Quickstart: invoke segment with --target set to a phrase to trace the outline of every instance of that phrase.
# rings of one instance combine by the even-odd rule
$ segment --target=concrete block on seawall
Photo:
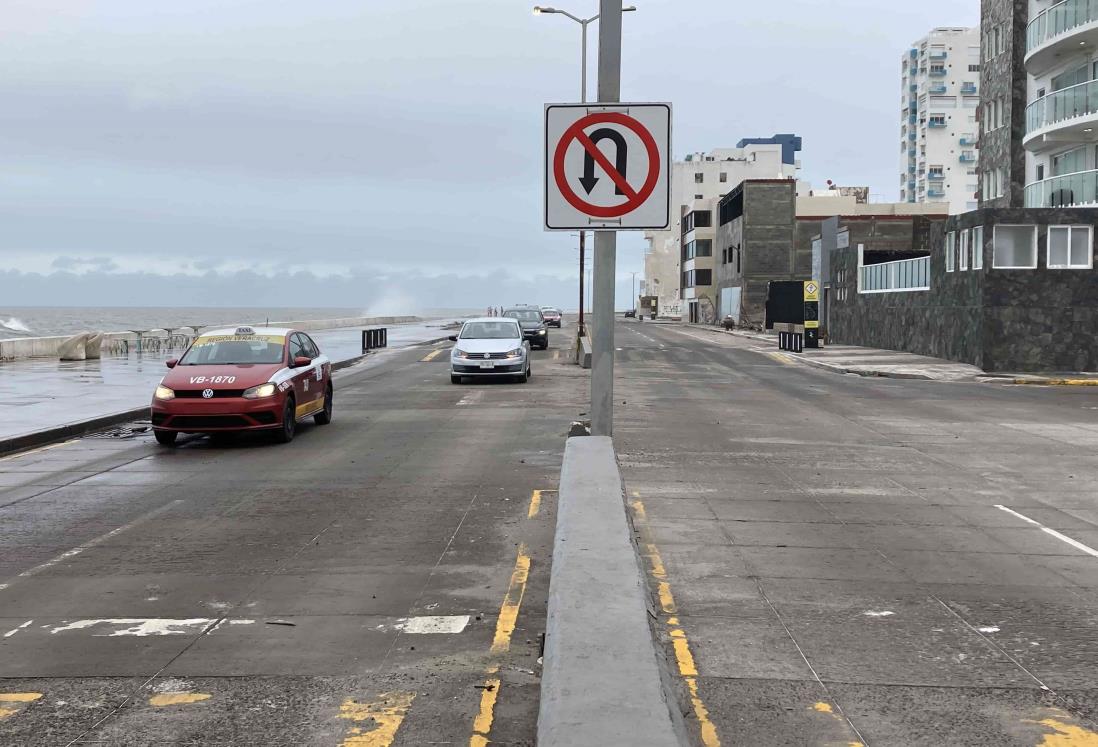
[[[86,360],[87,356],[86,352],[88,341],[91,336],[87,333],[80,333],[64,340],[60,345],[58,349],[58,357],[63,361],[81,361]]]

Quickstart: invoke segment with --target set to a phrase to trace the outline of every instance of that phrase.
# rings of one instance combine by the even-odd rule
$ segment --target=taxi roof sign
[[[236,335],[255,335],[255,330],[251,327],[242,326],[237,328],[235,332]]]

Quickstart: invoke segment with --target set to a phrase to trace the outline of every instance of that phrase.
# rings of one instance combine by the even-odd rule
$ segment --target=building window
[[[993,267],[997,269],[1034,269],[1037,265],[1037,231],[1035,225],[995,225],[993,239]]]
[[[704,172],[696,172],[694,176],[695,180],[695,183],[699,184],[704,183]]]
[[[976,73],[980,72],[980,64],[968,64],[968,71],[971,72]]]
[[[707,286],[712,284],[712,270],[708,269],[700,269],[694,271],[695,277],[694,276],[696,286]]]
[[[960,232],[960,246],[958,254],[958,269],[961,271],[968,271],[970,231],[966,229]]]
[[[728,176],[726,172],[721,172],[719,175],[719,181],[722,183],[726,183],[728,179]]]
[[[1047,264],[1050,269],[1091,269],[1093,265],[1093,239],[1092,226],[1086,225],[1077,226],[1050,226],[1048,230]]]
[[[697,239],[686,244],[684,252],[684,260],[689,260],[698,257],[708,257],[712,256],[712,239]]]
[[[981,270],[983,267],[983,226],[978,226],[972,229],[972,235],[971,239],[972,249],[972,259],[971,266],[973,270]]]
[[[956,233],[951,231],[946,234],[945,247],[945,258],[946,272],[950,273],[954,271],[955,267],[956,237]]]

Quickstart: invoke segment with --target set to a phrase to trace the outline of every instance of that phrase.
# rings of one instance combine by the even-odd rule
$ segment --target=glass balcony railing
[[[947,93],[947,87],[943,84],[937,84],[929,87],[928,92],[932,95],[941,95]]]
[[[943,67],[931,67],[928,74],[932,77],[945,77],[947,74],[947,70]]]
[[[1044,127],[1076,117],[1098,113],[1098,81],[1090,81],[1053,92],[1027,106],[1026,119],[1027,123],[1026,130],[1027,135]]]
[[[977,157],[975,153],[971,151],[966,151],[961,153],[959,157],[959,161],[963,163],[974,163],[977,161]]]
[[[930,171],[928,174],[928,179],[934,181],[943,181],[945,177],[944,172],[936,171]]]
[[[965,146],[971,146],[975,145],[978,141],[976,135],[969,133],[965,133],[967,134],[962,134],[959,140],[960,145]]]
[[[1025,208],[1054,207],[1092,206],[1098,204],[1098,170],[1091,170],[1054,177],[1027,185],[1025,189]]]
[[[944,191],[938,189],[930,188],[927,192],[928,198],[941,198],[945,196]]]
[[[1039,14],[1027,27],[1027,53],[1065,33],[1075,28],[1098,20],[1098,0],[1065,0]]]
[[[966,84],[968,83],[962,85],[961,91],[962,95],[975,95],[977,92],[977,86],[974,84]]]
[[[859,293],[877,293],[907,291],[922,291],[929,290],[930,282],[930,257],[920,257],[912,259],[902,260],[863,266],[859,267]]]

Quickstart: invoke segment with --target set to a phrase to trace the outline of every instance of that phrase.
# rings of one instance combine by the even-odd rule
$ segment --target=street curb
[[[867,369],[853,369],[840,365],[827,363],[809,358],[790,355],[789,359],[841,374],[854,374],[868,378],[885,378],[935,381],[935,378],[924,374],[915,374],[899,372],[892,372]]]
[[[0,440],[0,456],[26,450],[68,439],[82,436],[117,425],[135,420],[151,418],[149,405],[142,407],[38,431],[6,439]]]
[[[50,428],[6,439],[0,439],[0,456],[22,451],[81,436],[135,420],[148,420],[151,416],[149,405]],[[369,357],[376,351],[370,352],[332,363],[332,372],[349,368]],[[448,339],[448,335],[408,346],[415,347],[434,344]]]
[[[1083,379],[1031,378],[1007,378],[1005,379],[999,379],[1000,382],[1009,382],[1018,385],[1068,386],[1094,387],[1098,386],[1098,379]]]
[[[649,620],[647,588],[625,509],[624,490],[611,437],[580,436],[567,439],[560,480],[557,519],[550,583],[537,735],[538,747],[665,747],[689,744],[678,706],[666,689],[668,664],[657,647]]]

